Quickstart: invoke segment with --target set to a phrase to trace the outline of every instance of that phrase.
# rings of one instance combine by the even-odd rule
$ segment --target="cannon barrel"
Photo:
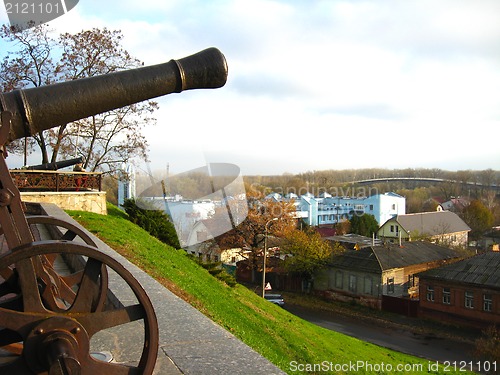
[[[26,167],[26,169],[31,170],[56,170],[67,167],[75,165],[81,163],[83,163],[83,157],[77,157],[79,158],[75,158],[56,162],[50,163],[46,163],[38,165],[30,166]]]
[[[217,49],[212,47],[187,57],[156,65],[122,71],[34,88],[16,90],[8,93],[0,94],[0,111],[8,111],[12,113],[11,126],[8,141],[36,134],[41,131],[94,115],[171,93],[178,93],[185,90],[201,88],[218,88],[225,85],[227,77],[227,64],[223,54]]]

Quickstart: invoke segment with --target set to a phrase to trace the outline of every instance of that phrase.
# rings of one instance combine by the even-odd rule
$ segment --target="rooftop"
[[[441,235],[447,233],[454,233],[468,231],[472,229],[456,214],[449,211],[431,211],[433,212],[414,213],[412,214],[398,215],[393,218],[389,219],[389,221],[397,221],[406,232],[415,232],[419,234],[434,235]]]
[[[439,280],[443,280],[489,287],[500,288],[500,253],[496,252],[487,252],[438,268],[426,271],[420,274],[419,277]]]
[[[331,264],[337,267],[348,269],[354,269],[377,273],[391,269],[397,268],[401,268],[413,265],[428,263],[438,261],[448,261],[455,260],[461,256],[459,252],[445,247],[422,241],[417,241],[413,242],[404,242],[403,246],[392,244],[387,244],[367,247],[357,251],[350,250],[333,259]]]
[[[423,241],[413,241],[409,242],[403,242],[402,246],[395,244],[385,244],[380,246],[376,246],[372,248],[378,259],[383,270],[398,268],[419,264],[444,260],[446,261],[456,259],[461,257],[461,254],[457,251],[446,247]]]

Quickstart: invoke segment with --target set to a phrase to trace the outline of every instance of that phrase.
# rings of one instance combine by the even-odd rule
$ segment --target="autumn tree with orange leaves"
[[[242,249],[242,254],[247,258],[253,269],[253,278],[258,267],[257,263],[263,252],[267,232],[268,246],[277,246],[281,239],[285,237],[295,229],[297,221],[294,217],[296,210],[293,202],[276,201],[272,199],[265,199],[262,193],[246,185],[246,192],[248,207],[248,216],[237,227],[232,230],[217,237],[215,240],[216,245],[221,249],[239,248]]]

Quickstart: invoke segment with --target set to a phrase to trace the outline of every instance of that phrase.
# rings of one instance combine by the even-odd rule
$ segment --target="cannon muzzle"
[[[209,48],[196,54],[177,60],[172,60],[166,63],[71,81],[33,88],[17,90],[8,93],[0,94],[0,111],[8,111],[12,113],[11,126],[8,141],[32,135],[45,130],[87,117],[171,93],[178,93],[185,90],[204,88],[220,88],[226,83],[228,69],[226,61],[222,53],[217,48]]]
[[[26,167],[27,170],[56,170],[67,167],[72,166],[83,163],[83,157],[79,157],[77,158],[69,159],[51,163],[46,163],[38,165],[30,166]]]

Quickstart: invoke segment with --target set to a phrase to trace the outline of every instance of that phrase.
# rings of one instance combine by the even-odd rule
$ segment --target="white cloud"
[[[500,1],[446,0],[438,2],[431,0],[385,1],[270,1],[222,0],[206,1],[154,0],[142,3],[130,0],[101,2],[86,0],[50,25],[62,32],[75,32],[96,26],[123,30],[125,49],[148,65],[186,56],[210,46],[216,46],[226,55],[229,67],[228,83],[224,88],[213,91],[200,90],[166,97],[160,100],[159,125],[149,132],[153,159],[168,159],[172,165],[181,165],[189,158],[195,164],[208,155],[230,158],[221,162],[239,162],[246,173],[277,173],[329,168],[372,167],[418,167],[499,169],[500,154],[491,134],[500,123],[500,51],[497,44],[500,39]],[[430,145],[436,148],[431,154],[422,150]]]

